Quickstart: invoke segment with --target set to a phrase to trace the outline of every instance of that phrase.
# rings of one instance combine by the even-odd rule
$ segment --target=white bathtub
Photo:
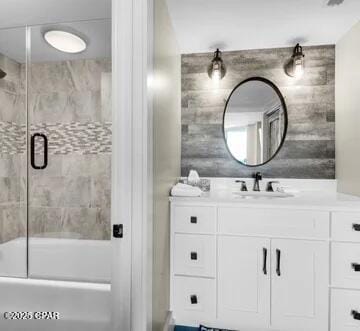
[[[81,283],[69,282],[40,280],[7,278],[0,278],[0,331],[110,331],[111,312],[110,301],[110,284]],[[58,312],[60,320],[29,320],[25,321],[13,320],[7,320],[3,317],[5,312]]]
[[[106,283],[110,282],[111,264],[111,251],[110,240],[83,240],[73,239],[29,238],[29,277],[36,278],[66,280]]]
[[[27,245],[26,238],[19,238],[0,244],[0,276],[15,277],[26,277],[27,273]]]
[[[80,281],[102,283],[110,283],[111,258],[110,241],[100,240],[57,239],[55,238],[29,238],[29,278],[59,280]],[[18,238],[0,245],[0,275],[12,277],[26,277],[26,238]]]
[[[0,277],[0,331],[108,331],[110,327],[110,278],[111,260],[110,241],[79,240],[75,239],[29,238],[29,279],[10,278],[15,276],[26,277],[26,238],[19,238],[0,245],[0,275],[9,277]],[[4,318],[4,312],[37,312],[41,311],[59,312],[61,320],[51,320],[9,321]]]

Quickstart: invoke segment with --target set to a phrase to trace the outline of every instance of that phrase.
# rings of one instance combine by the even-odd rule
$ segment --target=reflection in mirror
[[[229,151],[234,158],[241,163],[248,166],[258,166],[266,163],[272,159],[280,149],[286,135],[287,123],[287,114],[285,102],[280,92],[276,86],[268,80],[261,78],[250,78],[237,86],[230,95],[225,108],[223,125],[225,141]]]

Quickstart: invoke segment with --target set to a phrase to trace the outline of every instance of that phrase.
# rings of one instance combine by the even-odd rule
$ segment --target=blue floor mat
[[[200,329],[196,327],[192,327],[184,326],[177,325],[176,324],[175,329],[174,331],[196,331]]]

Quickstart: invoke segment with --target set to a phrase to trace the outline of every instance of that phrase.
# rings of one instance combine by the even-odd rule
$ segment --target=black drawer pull
[[[197,296],[195,295],[191,295],[190,298],[191,304],[197,304],[198,302]]]
[[[352,263],[352,268],[353,268],[355,272],[360,272],[360,264],[354,263]]]
[[[281,274],[281,266],[280,268],[281,263],[280,258],[281,260],[281,251],[278,249],[276,249],[276,261],[277,259],[276,268],[276,273],[280,278]]]
[[[267,249],[265,248],[263,248],[263,271],[264,275],[267,275]]]
[[[197,224],[197,217],[195,216],[191,216],[190,221],[192,224]]]
[[[360,313],[354,310],[353,309],[351,313],[353,317],[353,319],[358,320],[360,320]]]
[[[352,225],[353,230],[356,231],[360,232],[360,224],[353,223],[355,224]]]
[[[197,260],[198,258],[197,252],[191,252],[190,256],[191,258],[191,260]]]

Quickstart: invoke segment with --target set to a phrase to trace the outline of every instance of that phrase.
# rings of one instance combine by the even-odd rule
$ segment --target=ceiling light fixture
[[[208,74],[211,79],[215,81],[220,81],[226,74],[226,68],[224,63],[221,57],[221,53],[219,49],[217,49],[214,53],[214,57],[210,64],[208,68]]]
[[[305,56],[303,52],[302,48],[299,43],[295,46],[292,57],[285,67],[286,74],[292,77],[299,78],[303,76],[305,68],[305,59],[304,61]]]
[[[87,48],[86,42],[79,36],[69,32],[58,30],[51,30],[44,33],[44,38],[49,45],[58,50],[66,53],[70,53],[74,54],[82,52]]]

